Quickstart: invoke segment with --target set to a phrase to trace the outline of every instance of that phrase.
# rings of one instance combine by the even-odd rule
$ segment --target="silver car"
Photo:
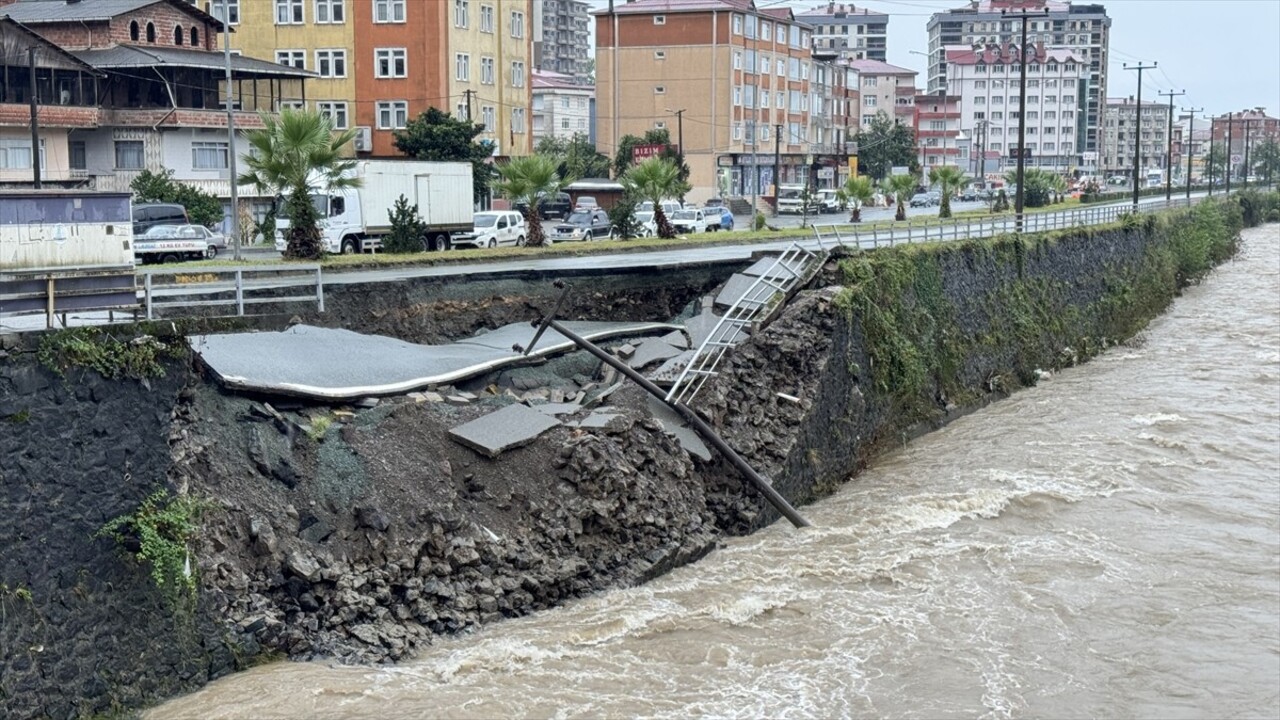
[[[140,237],[148,239],[164,239],[203,240],[209,248],[207,257],[211,259],[217,256],[220,251],[224,251],[228,248],[227,238],[220,233],[216,233],[205,226],[190,224],[182,225],[156,225],[144,232]]]

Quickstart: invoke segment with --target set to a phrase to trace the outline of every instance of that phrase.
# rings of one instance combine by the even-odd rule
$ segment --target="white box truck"
[[[354,174],[362,182],[358,188],[333,189],[317,187],[312,199],[321,215],[319,225],[324,245],[329,253],[356,253],[376,250],[380,246],[381,238],[390,232],[389,214],[399,196],[404,195],[411,205],[415,204],[428,229],[422,240],[423,250],[444,250],[450,247],[453,232],[472,232],[473,202],[472,167],[468,162],[438,162],[407,160],[363,160],[356,163]],[[284,204],[281,198],[277,203],[276,248],[283,253],[287,243],[288,220],[283,211]]]

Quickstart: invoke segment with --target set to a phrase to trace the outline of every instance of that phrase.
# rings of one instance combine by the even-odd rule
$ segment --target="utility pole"
[[[466,119],[469,123],[473,118],[473,113],[472,98],[476,91],[469,89],[464,91],[464,95],[465,99],[467,112]]]
[[[238,224],[238,199],[236,143],[230,39],[231,30],[228,10],[229,0],[221,0],[226,92],[226,103],[228,138],[228,159],[230,208],[228,229],[233,245],[233,260],[241,261],[241,241]]]
[[[1019,92],[1018,157],[1017,156],[1016,175],[1017,189],[1015,203],[1015,232],[1021,233],[1023,229],[1025,157],[1026,98],[1027,66],[1027,17],[1046,16],[1050,13],[1047,8],[1030,14],[1025,8],[1016,14],[1021,18],[1021,39],[1019,47],[1019,67],[1020,71]],[[1008,15],[1008,10],[1001,10],[1002,17]]]
[[[667,108],[666,111],[677,116],[678,127],[677,130],[677,157],[682,167],[684,163],[683,126],[683,114],[686,110],[685,109],[673,110]],[[680,200],[683,206],[685,196],[681,195]]]
[[[778,216],[778,208],[780,197],[780,142],[783,126],[782,124],[775,124],[774,178],[774,216]]]
[[[979,150],[978,161],[978,181],[982,183],[982,187],[985,191],[986,186],[985,175],[985,158],[987,129],[988,121],[984,119],[979,122],[978,129],[978,146]]]
[[[1172,138],[1173,116],[1173,98],[1187,94],[1185,90],[1180,92],[1175,92],[1171,91],[1158,93],[1160,96],[1169,98],[1169,108],[1166,141],[1166,163],[1165,167],[1166,175],[1166,204],[1171,200],[1172,178]]]
[[[1204,110],[1204,108],[1191,108],[1186,110],[1189,114],[1189,124],[1186,143],[1187,151],[1186,194],[1186,198],[1189,202],[1191,197],[1192,177],[1192,162],[1194,155],[1194,124],[1195,114]],[[1213,140],[1210,134],[1210,149]],[[1210,177],[1210,189],[1212,186],[1212,181]]]
[[[1248,189],[1250,169],[1249,157],[1251,133],[1251,119],[1245,117],[1244,122],[1244,152],[1243,157],[1244,161],[1243,180],[1243,185],[1244,189]]]
[[[1225,188],[1224,192],[1229,195],[1231,187],[1231,179],[1234,169],[1234,165],[1232,159],[1234,112],[1228,112],[1228,122],[1225,161],[1226,166],[1225,183]]]
[[[37,50],[35,46],[28,47],[29,69],[30,115],[32,146],[33,187],[38,190],[42,188],[42,184],[39,151],[40,144],[37,118],[38,110],[35,54]]]
[[[1133,204],[1135,212],[1139,203],[1139,192],[1140,186],[1139,181],[1141,162],[1141,132],[1142,110],[1141,100],[1142,78],[1143,71],[1156,68],[1158,63],[1154,62],[1149,65],[1137,64],[1132,66],[1126,62],[1122,67],[1127,70],[1136,70],[1138,74],[1134,137],[1133,194]]]

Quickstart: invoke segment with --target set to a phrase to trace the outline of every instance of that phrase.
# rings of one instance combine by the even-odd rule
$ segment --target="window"
[[[665,51],[654,51],[654,59],[657,61],[665,60],[666,56]]]
[[[492,106],[482,106],[481,111],[481,121],[487,131],[492,132],[496,131],[495,114],[495,108]]]
[[[144,143],[140,141],[115,141],[115,164],[117,170],[139,170],[144,169]],[[29,149],[27,166],[30,167]]]
[[[466,103],[459,103],[456,107],[454,115],[454,118],[470,120],[470,113]]]
[[[735,35],[743,35],[743,16],[738,14],[733,14],[732,19],[732,33]]]
[[[663,86],[655,86],[654,89],[654,93],[657,94],[665,94],[665,87]]]
[[[185,38],[185,34],[181,25],[176,25],[174,29],[173,42],[175,46],[180,46],[184,44]]]
[[[343,130],[349,128],[348,111],[348,106],[346,102],[336,102],[322,101],[317,103],[317,110],[320,115],[328,119],[335,130]]]
[[[734,123],[732,128],[733,132],[733,140],[738,141],[742,139],[743,134],[743,130],[742,123]]]
[[[140,28],[137,21],[131,21],[130,26],[130,36],[131,40],[135,42],[139,41],[140,37]]]
[[[146,39],[148,43],[155,43],[156,39],[156,32],[154,24],[149,21],[146,26]]]
[[[454,23],[456,28],[467,28],[469,24],[469,0],[454,0]]]
[[[306,66],[305,61],[306,52],[303,50],[276,50],[276,62],[279,64],[304,70]]]
[[[406,0],[374,0],[374,22],[381,23],[401,23],[405,22],[406,16]]]
[[[665,121],[655,121],[654,125],[654,129],[661,130],[667,127]]]
[[[525,133],[525,116],[526,110],[523,108],[513,108],[511,112],[511,131],[514,133]]]
[[[770,138],[770,127],[767,123],[763,125],[759,126],[759,134],[760,140],[768,142]]]
[[[867,77],[863,78],[862,85],[864,87],[877,87],[878,78],[874,77]]]
[[[5,140],[0,142],[0,169],[31,169],[31,145],[29,140]],[[39,161],[41,169],[45,168],[46,161],[45,142],[41,139],[39,147]],[[74,163],[75,159],[73,154],[72,161],[72,168],[76,169]]]
[[[524,34],[525,16],[523,12],[513,11],[510,18],[510,33],[512,38],[523,38]]]
[[[85,141],[77,141],[73,140],[69,142],[69,167],[73,170],[87,170],[87,150]]]
[[[1031,95],[1027,96],[1027,100],[1026,100],[1028,104],[1035,103],[1039,102],[1039,95]]]
[[[732,57],[732,65],[733,69],[738,70],[742,69],[742,53],[739,51],[734,51]]]
[[[345,22],[345,0],[315,0],[314,13],[314,22],[318,24],[340,24]]]
[[[378,129],[403,129],[407,124],[408,117],[407,101],[383,101],[376,104]]]
[[[515,88],[522,88],[525,84],[525,62],[513,61],[511,64],[511,85]]]
[[[760,38],[767,42],[772,38],[773,31],[773,27],[769,21],[761,21],[759,31],[760,29]]]
[[[481,84],[493,85],[495,81],[495,62],[494,58],[488,57],[481,57],[481,76],[480,80]]]
[[[302,24],[304,21],[303,0],[275,0],[275,24]]]
[[[470,56],[466,53],[455,53],[455,79],[459,81],[464,81],[469,82],[470,76]]]
[[[986,105],[986,98],[979,96],[973,99],[974,105]]]
[[[407,51],[402,48],[383,48],[375,50],[375,77],[380,78],[402,78],[407,77]]]
[[[486,33],[494,33],[494,8],[490,5],[481,5],[480,10],[480,31]]]
[[[985,89],[987,84],[986,80],[979,80],[974,82],[974,89]]]
[[[190,44],[194,47],[198,47],[200,43],[199,37],[199,30],[193,26],[190,30]]]
[[[733,106],[742,106],[743,98],[742,86],[735,86],[733,89]]]
[[[337,49],[316,50],[316,71],[321,77],[338,78],[346,77],[346,51]]]
[[[229,159],[228,142],[192,142],[192,168],[196,170],[214,170],[225,169],[229,167]]]
[[[863,106],[870,108],[877,106],[877,97],[873,95],[863,98]]]
[[[653,25],[665,25],[666,20],[665,15],[653,15]]]
[[[1068,104],[1075,104],[1075,95],[1062,95],[1061,98],[1062,102]]]
[[[240,21],[240,0],[213,0],[210,10],[210,14],[214,17],[229,24],[238,24]],[[138,40],[136,32],[131,32],[132,40]],[[226,18],[223,17],[224,4],[226,9]]]
[[[291,110],[296,111],[301,111],[305,110],[305,104],[300,100],[277,100],[277,111]]]

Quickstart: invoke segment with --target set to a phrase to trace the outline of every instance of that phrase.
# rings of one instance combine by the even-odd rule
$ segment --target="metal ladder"
[[[792,290],[810,280],[822,265],[828,255],[824,248],[814,252],[794,243],[780,254],[772,265],[758,277],[721,317],[702,343],[698,347],[664,398],[669,402],[689,403],[709,378],[716,376],[718,365],[728,350],[746,338],[747,330],[787,298]]]

